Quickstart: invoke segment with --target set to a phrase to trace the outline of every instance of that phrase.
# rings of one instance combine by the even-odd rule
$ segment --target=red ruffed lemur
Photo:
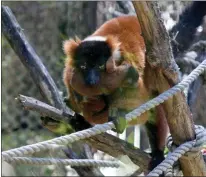
[[[64,73],[64,82],[67,88],[68,88],[70,105],[76,113],[82,113],[83,117],[91,124],[101,124],[112,120],[115,125],[116,131],[120,133],[125,129],[126,123],[124,117],[128,113],[147,101],[152,95],[150,89],[151,86],[146,85],[144,74],[145,70],[145,52],[146,52],[144,40],[141,35],[141,31],[138,19],[134,16],[125,16],[111,19],[105,23],[90,36],[86,38],[82,41],[78,39],[65,41],[63,45],[64,51],[67,56]],[[165,140],[167,133],[167,126],[163,110],[159,107],[155,108],[156,116],[152,116],[147,112],[136,118],[128,124],[136,124],[145,123],[149,137],[152,153],[151,152],[152,159],[148,170],[152,169],[164,159],[164,152]],[[154,78],[145,78],[149,80]]]
[[[140,27],[136,17],[125,16],[120,18],[112,19],[104,24],[93,34],[82,41],[78,39],[75,41],[73,40],[65,41],[64,46],[64,51],[67,56],[64,73],[64,83],[68,89],[69,97],[67,103],[76,113],[69,123],[75,130],[80,130],[91,127],[91,125],[98,124],[113,120],[116,128],[116,132],[121,132],[125,127],[123,118],[125,114],[147,101],[152,95],[152,88],[154,87],[155,75],[152,75],[145,65],[145,47],[144,40],[141,35]],[[191,43],[195,35],[196,29],[200,24],[206,12],[206,3],[203,1],[194,1],[185,9],[181,15],[178,23],[174,26],[170,32],[171,36],[176,36],[175,40],[171,40],[172,44],[174,56],[178,55],[179,51],[184,52]],[[154,110],[153,117],[149,112],[145,113],[128,124],[145,123],[149,138],[152,151],[151,155],[152,159],[149,165],[149,171],[157,165],[164,159],[163,151],[165,144],[165,139],[167,132],[167,127],[164,112],[161,106],[157,106]],[[53,123],[53,119],[49,117],[42,117],[44,125],[56,133],[56,129]]]

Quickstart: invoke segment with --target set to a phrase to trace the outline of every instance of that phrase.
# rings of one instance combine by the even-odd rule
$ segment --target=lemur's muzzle
[[[86,84],[91,86],[94,85],[98,84],[100,80],[100,72],[97,70],[99,69],[93,68],[89,70],[86,74],[85,78],[85,82]]]

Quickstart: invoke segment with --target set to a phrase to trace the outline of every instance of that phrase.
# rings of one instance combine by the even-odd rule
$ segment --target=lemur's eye
[[[98,67],[100,68],[98,69],[102,70],[106,67],[105,66],[104,64]]]
[[[86,62],[80,64],[80,68],[84,70],[88,67],[87,66]]]
[[[86,65],[81,65],[80,68],[82,69],[86,69]]]

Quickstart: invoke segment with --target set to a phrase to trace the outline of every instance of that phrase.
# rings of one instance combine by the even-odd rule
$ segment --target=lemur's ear
[[[63,42],[63,47],[64,53],[68,56],[73,57],[74,54],[76,49],[79,45],[81,42],[81,40],[80,39],[76,37],[76,40],[72,39],[67,40]]]
[[[112,56],[115,60],[119,60],[121,57],[121,51],[120,46],[121,44],[116,37],[112,36],[108,36],[106,40],[106,41],[110,47],[112,51]]]

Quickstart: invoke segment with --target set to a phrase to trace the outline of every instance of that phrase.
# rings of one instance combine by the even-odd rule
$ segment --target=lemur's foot
[[[151,153],[151,160],[149,164],[148,170],[151,171],[156,167],[165,159],[164,156],[164,152],[160,150],[156,150],[156,151]]]

